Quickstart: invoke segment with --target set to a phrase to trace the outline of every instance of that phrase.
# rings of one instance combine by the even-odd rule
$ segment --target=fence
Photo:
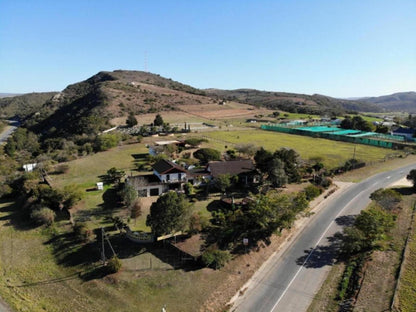
[[[364,132],[357,130],[350,130],[326,126],[308,127],[297,127],[295,128],[286,126],[283,124],[276,124],[272,125],[261,125],[261,129],[271,131],[308,136],[316,138],[322,138],[351,143],[362,144],[386,148],[402,148],[407,145],[403,143],[404,139],[403,137],[388,135],[383,135],[376,133],[368,132]]]

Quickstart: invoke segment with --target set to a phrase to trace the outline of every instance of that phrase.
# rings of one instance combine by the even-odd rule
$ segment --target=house
[[[187,170],[176,164],[171,161],[162,159],[153,165],[153,172],[159,179],[162,183],[166,183],[170,184],[175,183],[182,183],[187,181]]]
[[[393,135],[402,136],[408,141],[413,141],[414,139],[413,135],[415,134],[415,129],[411,128],[406,128],[400,127],[390,133]]]
[[[31,172],[37,167],[37,163],[28,163],[30,164],[24,164],[23,166],[23,170],[24,168],[25,172]]]
[[[181,190],[183,186],[188,180],[188,171],[171,161],[162,159],[153,165],[153,174],[134,176],[126,178],[126,182],[134,187],[140,196],[148,197],[149,196],[158,196],[170,190]]]
[[[215,179],[217,177],[224,174],[229,174],[233,176],[239,176],[239,182],[244,185],[248,185],[254,183],[258,183],[259,179],[258,175],[252,160],[248,159],[241,159],[239,160],[221,161],[217,161],[209,162],[207,169],[207,171],[211,173],[211,177]]]

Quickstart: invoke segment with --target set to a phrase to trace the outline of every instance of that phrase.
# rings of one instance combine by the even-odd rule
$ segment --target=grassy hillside
[[[402,92],[400,93],[395,93],[390,95],[375,97],[364,98],[359,101],[361,101],[374,104],[381,108],[382,108],[388,111],[405,111],[411,113],[416,113],[416,92]]]
[[[192,87],[152,73],[137,71],[116,70],[112,72],[101,72],[84,81],[72,84],[59,93],[30,94],[10,98],[0,99],[0,114],[8,117],[17,116],[26,121],[23,125],[47,136],[70,136],[80,134],[93,134],[111,126],[110,121],[115,118],[124,118],[131,113],[139,115],[164,111],[180,110],[185,111],[187,106],[200,106],[218,104],[224,99],[239,103],[245,103],[273,110],[282,110],[287,112],[323,115],[340,115],[350,110],[359,111],[374,111],[381,110],[372,104],[354,101],[342,100],[319,95],[310,95],[270,92],[247,89],[243,89],[231,91],[223,90],[200,90]]]
[[[248,104],[265,106],[270,109],[277,109],[295,113],[320,114],[333,114],[338,115],[342,114],[346,111],[360,111],[364,112],[368,111],[377,112],[382,110],[380,108],[372,104],[356,101],[338,99],[316,94],[311,95],[276,92],[262,91],[250,89],[224,90],[212,89],[207,90],[207,94],[211,96],[228,100],[232,100]]]
[[[56,92],[46,92],[44,93],[30,93],[22,95],[10,97],[6,97],[0,98],[0,118],[16,118],[23,119],[39,110],[42,106],[56,94]]]

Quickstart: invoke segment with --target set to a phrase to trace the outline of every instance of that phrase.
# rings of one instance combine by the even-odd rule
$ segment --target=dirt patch
[[[391,251],[374,251],[371,257],[373,259],[367,263],[367,268],[364,274],[364,279],[355,306],[354,311],[389,311],[390,303],[394,291],[395,281],[395,273],[399,260],[397,252]]]

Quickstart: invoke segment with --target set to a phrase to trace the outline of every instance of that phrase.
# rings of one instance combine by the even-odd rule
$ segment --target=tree
[[[201,259],[205,266],[210,267],[217,270],[224,266],[231,258],[230,252],[216,249],[208,249],[202,254]]]
[[[222,159],[221,158],[221,153],[217,150],[210,148],[203,148],[199,149],[193,153],[193,156],[199,160],[202,164],[206,164],[210,161],[214,161]]]
[[[135,116],[132,112],[130,112],[127,118],[126,123],[127,126],[130,127],[136,126],[138,123],[138,122]]]
[[[233,177],[229,174],[221,174],[217,176],[214,181],[215,184],[222,193],[225,193],[227,189],[231,186],[231,177]]]
[[[120,193],[122,199],[127,208],[131,208],[132,206],[135,202],[138,196],[138,192],[135,189],[131,184],[125,183],[123,188]]]
[[[35,210],[31,213],[31,218],[36,222],[40,224],[45,224],[48,226],[52,225],[53,221],[54,223],[55,216],[55,212],[52,210],[46,207],[42,207],[42,208]]]
[[[301,178],[299,171],[299,156],[294,149],[282,148],[281,149],[276,151],[273,155],[274,158],[278,157],[279,159],[283,161],[284,165],[284,170],[288,178],[288,182],[290,183],[299,182]]]
[[[174,192],[169,192],[160,196],[157,201],[152,204],[150,208],[150,213],[147,218],[146,225],[151,227],[153,233],[157,236],[173,233],[177,231],[186,229],[189,221],[191,205],[186,199],[185,195]]]
[[[268,180],[271,182],[274,187],[283,187],[288,181],[288,177],[286,174],[284,167],[284,163],[278,158],[274,158],[269,161],[269,163]]]
[[[70,209],[78,203],[82,198],[82,193],[78,188],[76,185],[72,184],[65,186],[62,191],[59,192],[62,194],[62,207],[68,210]]]
[[[342,249],[344,253],[349,255],[364,251],[368,251],[376,247],[379,241],[383,239],[385,234],[391,229],[394,224],[394,219],[392,214],[385,210],[377,206],[361,211],[354,222],[353,226],[345,229],[342,238]]]
[[[97,136],[94,143],[94,149],[97,151],[104,151],[116,146],[117,146],[121,139],[120,135],[107,133],[108,134],[102,134]]]
[[[206,142],[208,142],[208,140],[203,138],[189,138],[185,140],[185,144],[187,144],[191,146],[192,147],[198,147],[201,143]]]
[[[273,157],[273,154],[269,151],[265,150],[262,146],[260,149],[256,151],[254,158],[256,166],[257,170],[258,169],[264,174],[268,172],[269,163]]]
[[[111,167],[107,172],[107,178],[110,183],[114,183],[115,182],[120,183],[122,177],[124,177],[125,173],[123,170],[119,170],[114,167]]]
[[[247,144],[239,144],[235,146],[235,148],[239,153],[244,154],[250,157],[253,157],[256,153],[258,149],[258,147],[253,144],[249,143]]]
[[[416,189],[416,169],[412,169],[409,173],[406,178],[408,179],[406,180],[412,181],[413,185],[413,188]]]
[[[136,223],[137,218],[142,215],[142,205],[139,199],[136,199],[132,205],[131,208],[131,212],[130,216],[135,220],[135,225]]]
[[[155,126],[163,126],[164,122],[162,116],[159,114],[158,113],[155,117],[153,124]]]

